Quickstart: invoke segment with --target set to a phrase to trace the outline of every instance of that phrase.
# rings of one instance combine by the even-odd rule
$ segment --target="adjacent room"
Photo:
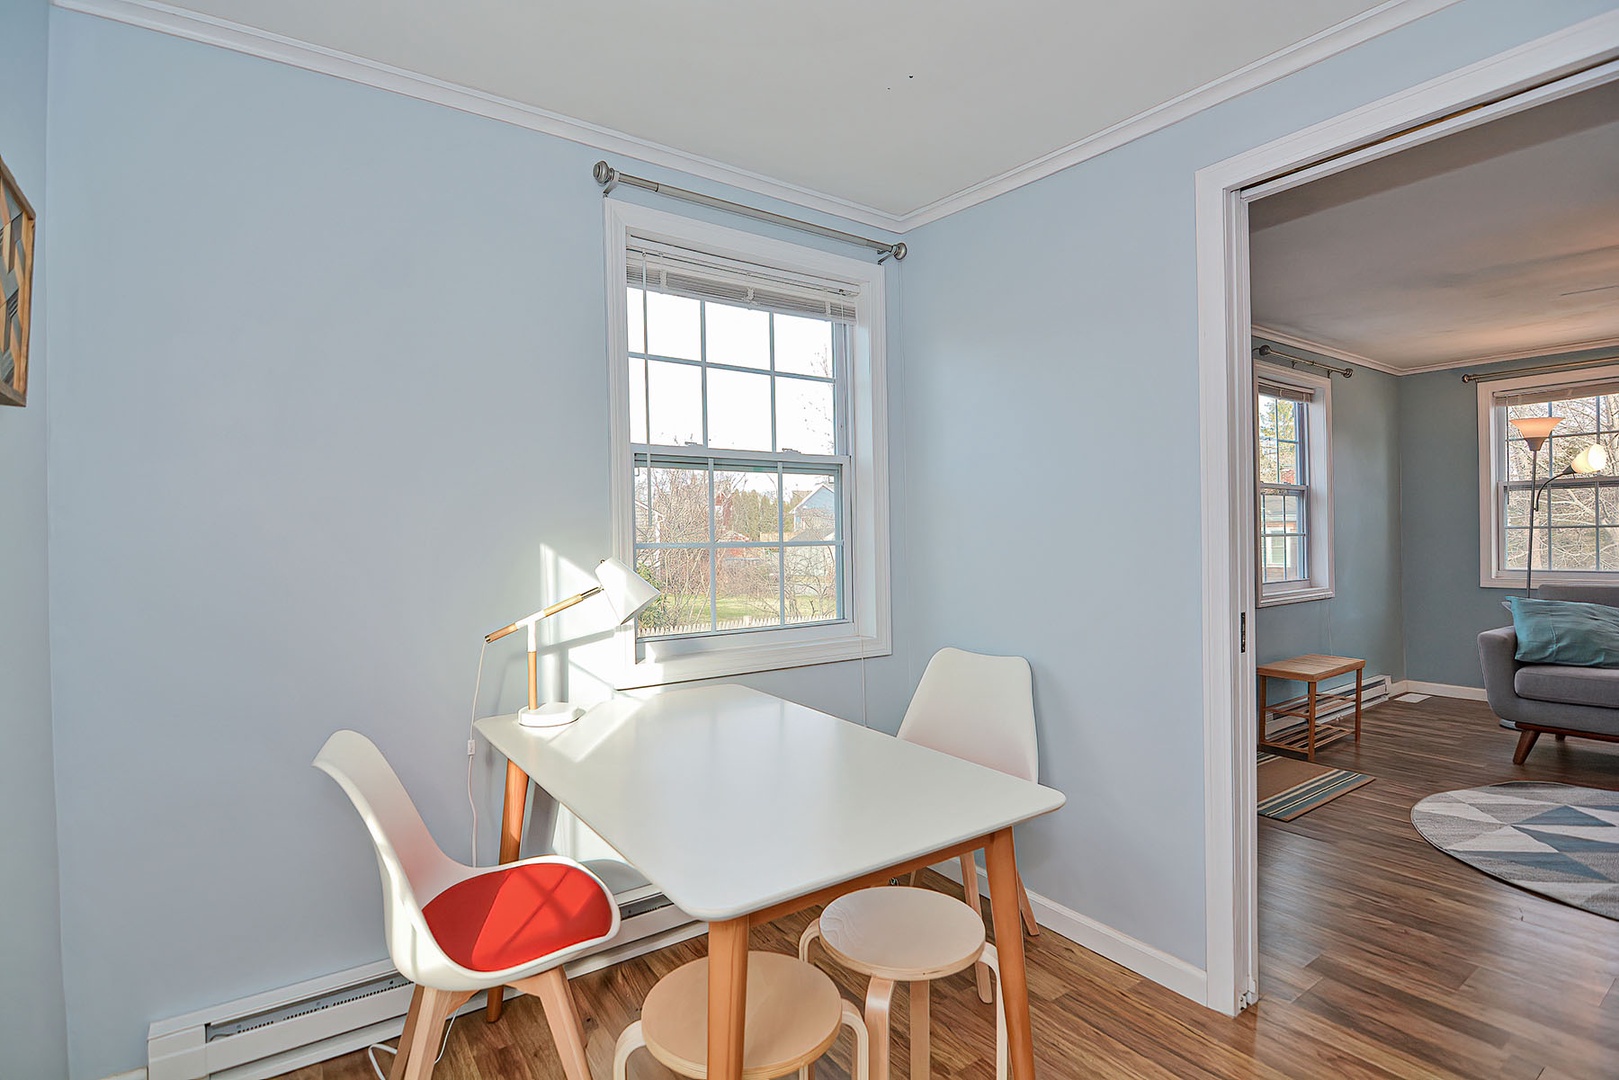
[[[754,6],[319,3],[314,0],[0,0],[0,817],[0,1076],[8,1080],[559,1080],[1183,1077],[1614,1077],[1619,1056],[1619,658],[1619,4],[1614,0],[1242,0],[1238,3]]]
[[[1565,942],[1559,1010],[1537,1018],[1572,1058],[1570,1072],[1602,1040],[1601,1026],[1567,1022],[1607,998],[1613,958],[1605,922],[1617,909],[1604,839],[1618,762],[1609,701],[1590,692],[1612,676],[1601,656],[1527,664],[1516,642],[1534,609],[1509,610],[1508,600],[1612,604],[1607,580],[1619,553],[1619,502],[1606,465],[1619,415],[1619,183],[1619,82],[1590,76],[1544,101],[1306,183],[1250,192],[1259,584],[1255,640],[1262,711],[1259,755],[1261,988],[1269,1001],[1311,996],[1349,1000],[1386,930],[1363,918],[1445,898],[1397,960],[1384,958],[1379,971],[1421,982],[1448,964],[1465,976],[1476,1018],[1504,1030],[1527,1019],[1522,998],[1503,977],[1528,978]],[[1586,910],[1548,907],[1531,920],[1480,886],[1479,870]],[[1386,859],[1413,828],[1461,861],[1444,867]],[[1564,804],[1575,788],[1598,792],[1595,803]],[[1556,745],[1533,750],[1544,726]]]

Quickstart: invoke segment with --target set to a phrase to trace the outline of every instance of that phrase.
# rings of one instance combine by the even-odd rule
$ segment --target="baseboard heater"
[[[1362,686],[1362,705],[1363,709],[1389,699],[1393,681],[1390,675],[1375,675],[1364,679]],[[1302,696],[1280,702],[1267,705],[1267,722],[1272,725],[1283,724],[1293,725],[1303,722],[1296,717],[1274,715],[1271,710],[1279,707],[1303,709],[1307,703],[1307,697]],[[1353,702],[1322,702],[1317,715],[1318,723],[1340,718],[1353,716]],[[1322,688],[1326,693],[1353,693],[1353,679],[1343,685]]]
[[[148,1040],[148,1080],[265,1080],[399,1035],[413,989],[388,961],[382,961],[150,1024]],[[707,925],[693,920],[650,886],[620,894],[621,931],[607,947],[566,966],[570,977],[601,969],[703,933]],[[462,1014],[483,1008],[484,996],[479,994],[461,1010]]]

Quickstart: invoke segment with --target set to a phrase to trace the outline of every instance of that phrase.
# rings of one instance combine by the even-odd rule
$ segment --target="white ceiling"
[[[1619,341],[1619,83],[1611,83],[1262,199],[1251,205],[1254,323],[1400,372],[1456,365],[1497,357],[1542,355]]]
[[[970,0],[825,0],[816,4],[618,0],[590,4],[499,0],[409,0],[168,0],[171,6],[346,53],[574,118],[899,218],[1097,133],[1378,6],[1378,0],[1128,0],[1018,0],[1006,4]]]

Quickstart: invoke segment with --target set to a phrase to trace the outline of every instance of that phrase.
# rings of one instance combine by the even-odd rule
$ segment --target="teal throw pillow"
[[[1520,662],[1593,667],[1619,667],[1619,608],[1591,603],[1510,597],[1508,601],[1512,614],[1517,643],[1515,656]]]

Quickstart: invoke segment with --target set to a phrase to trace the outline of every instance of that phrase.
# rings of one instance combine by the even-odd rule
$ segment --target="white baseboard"
[[[1028,896],[1037,922],[1043,931],[1051,931],[1201,1005],[1207,1005],[1207,976],[1205,971],[1113,928],[1072,910],[1029,889]],[[933,867],[941,874],[959,883],[961,879],[959,861]],[[979,892],[987,898],[989,893],[986,871],[978,866]]]
[[[116,1075],[104,1078],[104,1080],[147,1080],[148,1074],[146,1068],[142,1067],[117,1074]]]
[[[1485,689],[1413,680],[1408,680],[1396,684],[1391,690],[1391,697],[1407,693],[1418,693],[1463,700],[1478,701],[1487,701]]]

